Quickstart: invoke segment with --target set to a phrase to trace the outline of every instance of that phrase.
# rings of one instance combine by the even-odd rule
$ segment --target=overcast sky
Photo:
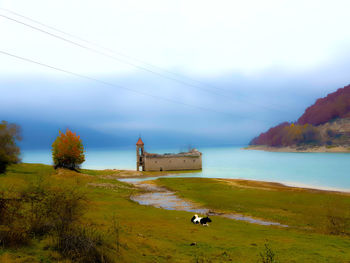
[[[270,1],[253,0],[237,1],[168,1],[164,0],[136,1],[98,0],[94,1],[0,0],[0,51],[5,52],[106,82],[108,85],[70,75],[13,58],[0,53],[0,118],[23,125],[24,144],[28,147],[46,144],[56,136],[57,129],[70,127],[83,134],[91,147],[128,145],[140,134],[154,144],[166,144],[223,145],[248,143],[251,138],[278,122],[295,120],[302,114],[303,110],[318,98],[350,83],[350,21],[349,17],[350,1],[284,1],[280,0]],[[35,30],[20,23],[27,24],[114,57],[107,57]],[[37,21],[89,41],[88,43],[32,22]],[[90,44],[92,43],[111,49],[114,53]],[[31,21],[14,13],[29,17]]]

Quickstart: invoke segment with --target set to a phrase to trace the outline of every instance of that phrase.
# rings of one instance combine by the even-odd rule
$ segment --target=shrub
[[[84,150],[82,142],[79,135],[78,136],[67,128],[66,133],[59,132],[59,136],[56,139],[52,145],[52,152],[54,165],[55,169],[58,168],[66,168],[74,170],[79,167],[81,163],[85,162]]]
[[[72,224],[79,222],[84,210],[86,201],[85,194],[76,188],[67,186],[62,187],[53,187],[49,185],[38,184],[30,186],[21,192],[17,192],[13,190],[6,193],[0,193],[0,245],[7,246],[15,246],[27,243],[30,237],[41,236],[45,235],[49,233],[59,236],[66,232]]]
[[[16,163],[20,161],[19,154],[20,154],[20,150],[18,146],[16,144],[16,140],[21,140],[20,133],[20,127],[15,124],[10,124],[3,120],[0,124],[0,173],[4,173],[5,172],[8,165]]]
[[[85,194],[77,189],[73,188],[69,189],[53,188],[45,199],[44,201],[45,211],[45,216],[49,219],[50,223],[53,227],[58,236],[62,232],[63,232],[69,229],[70,225],[78,222],[84,211],[86,199]]]
[[[88,225],[83,226],[83,214],[85,211],[87,200],[85,193],[78,186],[74,186],[63,184],[56,186],[52,180],[36,182],[23,190],[11,188],[5,191],[0,191],[0,247],[17,247],[29,243],[31,238],[43,236],[50,237],[50,247],[60,253],[62,257],[69,259],[73,262],[98,262],[104,263],[115,262],[118,255],[119,243],[119,225],[113,217],[113,230],[106,232],[99,232],[94,226]]]
[[[70,259],[74,262],[95,263],[104,263],[113,262],[112,258],[110,257],[108,252],[107,245],[103,238],[104,234],[97,231],[94,227],[90,226],[85,227],[77,225],[70,225],[70,227],[59,233],[56,237],[56,249],[65,257]]]
[[[0,245],[8,247],[16,246],[25,244],[29,242],[28,229],[26,223],[26,219],[23,213],[23,204],[20,199],[13,196],[8,196],[8,193],[1,192],[0,197]]]
[[[266,244],[265,242],[263,251],[259,253],[260,260],[257,262],[266,263],[278,263],[277,259],[276,261],[276,256],[274,252],[271,248],[267,242]]]
[[[36,184],[31,185],[26,189],[21,192],[21,197],[23,201],[27,203],[26,215],[27,219],[27,223],[29,227],[29,232],[31,236],[42,236],[46,234],[52,230],[53,226],[48,216],[47,209],[48,211],[47,205],[45,201],[50,195],[50,189],[49,185],[43,185],[41,182]]]

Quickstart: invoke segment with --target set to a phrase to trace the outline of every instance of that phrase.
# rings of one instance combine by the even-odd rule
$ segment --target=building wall
[[[197,170],[202,169],[202,156],[186,156],[176,157],[174,156],[170,157],[166,156],[154,157],[145,156],[144,163],[145,164],[144,169],[146,171],[156,171],[183,170]]]

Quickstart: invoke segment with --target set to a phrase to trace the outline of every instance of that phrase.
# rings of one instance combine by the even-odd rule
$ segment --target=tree
[[[21,140],[20,133],[20,129],[18,125],[14,124],[7,123],[6,121],[2,121],[0,124],[0,174],[5,172],[8,165],[12,164],[17,163],[20,161],[19,154],[20,156],[20,148],[16,145],[16,141],[17,141]]]
[[[79,168],[81,163],[85,162],[84,150],[82,142],[79,135],[78,136],[67,128],[66,133],[59,131],[59,135],[56,139],[52,145],[52,149],[53,159],[55,169],[60,168],[67,168],[73,170]]]

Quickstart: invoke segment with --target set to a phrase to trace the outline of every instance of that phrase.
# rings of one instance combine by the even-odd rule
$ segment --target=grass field
[[[242,180],[195,178],[159,178],[158,183],[177,192],[182,197],[193,200],[205,206],[219,211],[240,213],[281,223],[300,229],[309,229],[319,232],[325,232],[329,231],[327,221],[332,217],[350,221],[350,194],[348,193],[323,191],[319,190],[288,187],[280,184],[255,181]],[[350,236],[350,228],[348,233]]]
[[[191,213],[179,211],[170,211],[147,206],[140,206],[128,198],[139,191],[130,185],[114,180],[118,177],[129,176],[131,172],[84,170],[80,173],[62,170],[54,171],[51,166],[36,164],[18,164],[10,167],[5,175],[0,175],[0,192],[10,191],[15,192],[39,182],[45,182],[62,187],[73,187],[86,194],[87,204],[80,222],[81,225],[92,226],[106,236],[111,242],[108,248],[115,262],[260,262],[260,253],[264,253],[264,245],[268,244],[280,262],[350,262],[350,237],[345,235],[332,235],[322,228],[328,212],[324,212],[334,208],[337,217],[348,215],[338,214],[340,208],[349,204],[349,196],[329,193],[298,190],[293,191],[286,188],[256,185],[252,182],[224,182],[213,179],[187,178],[160,178],[159,183],[177,191],[179,195],[214,209],[238,212],[291,225],[291,228],[284,228],[256,225],[213,216],[210,228],[190,224]],[[0,251],[0,262],[75,262],[61,256],[52,246],[51,236],[32,237],[28,244],[15,247],[3,247]],[[108,230],[117,228],[118,236]],[[323,206],[328,202],[329,209]],[[191,247],[191,243],[197,244]]]

